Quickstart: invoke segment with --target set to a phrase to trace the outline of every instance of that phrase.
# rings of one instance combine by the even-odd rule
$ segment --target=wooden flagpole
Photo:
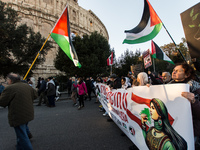
[[[47,38],[43,44],[43,45],[37,55],[29,68],[29,69],[23,79],[24,80],[25,80],[27,76],[35,62],[43,48],[49,38],[51,34],[52,33],[50,33]]]
[[[69,4],[67,4],[62,12],[62,13],[58,19],[56,23],[52,29],[46,40],[38,53],[33,62],[26,74],[23,79],[24,80],[25,80],[27,76],[35,62],[43,48],[50,36],[57,23],[61,17],[68,5]]]

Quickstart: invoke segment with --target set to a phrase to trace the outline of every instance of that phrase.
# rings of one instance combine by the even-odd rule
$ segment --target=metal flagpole
[[[177,47],[176,43],[175,42],[170,34],[162,21],[158,15],[155,10],[154,10],[157,15],[161,21],[163,26],[165,29],[167,33],[173,42],[176,47]],[[179,48],[178,50],[179,52],[186,63],[187,63],[187,61],[180,50]]]
[[[110,65],[110,76],[112,73],[112,65]]]
[[[165,26],[163,22],[162,23],[162,24],[165,29],[167,33],[170,37],[176,47],[177,47],[177,46],[175,42],[170,34]],[[178,47],[178,50],[185,62],[187,63],[187,60],[186,59]]]
[[[25,80],[27,76],[35,62],[43,48],[51,34],[52,33],[50,33],[47,38],[46,40],[43,44],[43,45],[35,58],[30,67],[23,79],[24,80]]]

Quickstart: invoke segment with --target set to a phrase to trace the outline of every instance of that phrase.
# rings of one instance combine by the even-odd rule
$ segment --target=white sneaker
[[[106,112],[102,115],[104,116],[108,116],[108,113]]]
[[[74,103],[73,106],[78,106],[78,104],[76,103]]]
[[[58,101],[59,97],[56,97],[56,101]]]

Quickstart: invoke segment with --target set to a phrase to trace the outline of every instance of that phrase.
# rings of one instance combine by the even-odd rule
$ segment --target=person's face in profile
[[[150,106],[150,113],[153,120],[158,120],[159,116],[155,107],[153,103],[151,103]]]

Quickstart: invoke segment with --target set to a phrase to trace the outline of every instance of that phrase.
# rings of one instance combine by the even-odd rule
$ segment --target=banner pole
[[[29,69],[23,79],[24,80],[25,80],[27,76],[35,62],[43,48],[49,38],[51,34],[52,33],[50,33],[47,38],[43,44],[43,45],[37,55],[29,68]]]
[[[155,73],[155,61],[153,57],[153,69]]]
[[[112,65],[110,65],[110,76],[112,73]]]

